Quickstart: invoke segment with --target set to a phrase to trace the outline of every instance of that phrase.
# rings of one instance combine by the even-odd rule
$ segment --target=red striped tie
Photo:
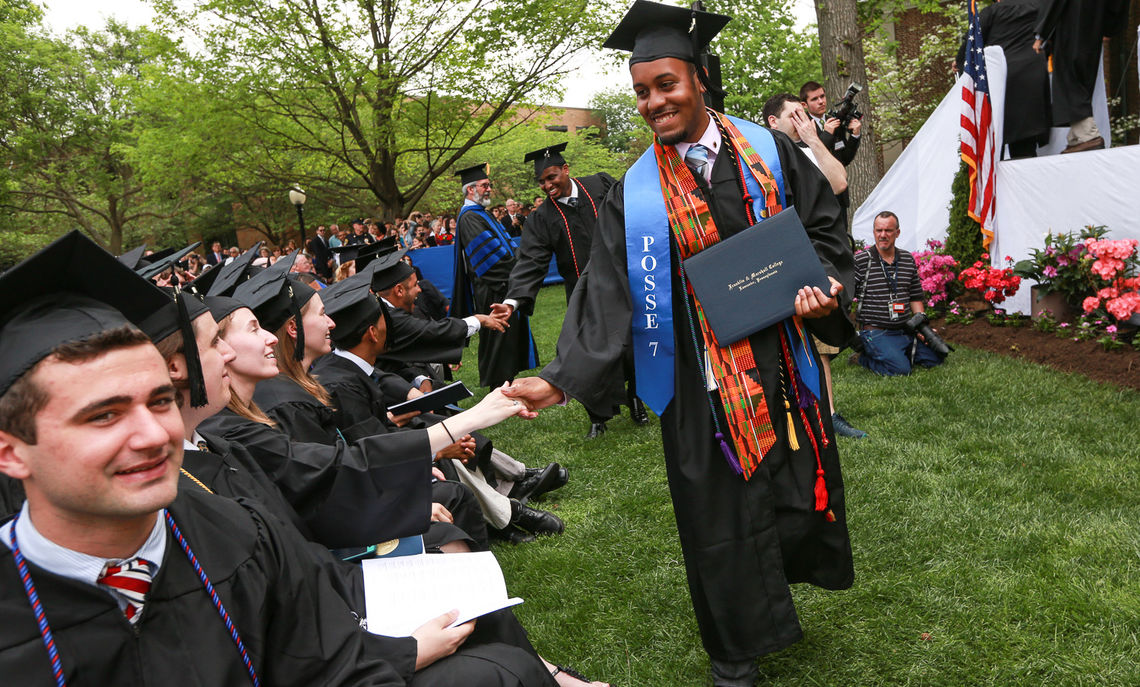
[[[127,601],[124,611],[127,619],[132,625],[136,623],[141,615],[146,596],[150,588],[156,565],[148,560],[136,557],[116,565],[107,564],[96,583],[107,588],[115,595]]]

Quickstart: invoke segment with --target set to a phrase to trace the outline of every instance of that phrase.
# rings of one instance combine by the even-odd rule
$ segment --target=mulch
[[[934,324],[941,335],[954,345],[958,344],[1044,365],[1065,372],[1082,374],[1095,380],[1140,390],[1140,352],[1130,347],[1109,351],[1094,341],[1078,341],[1035,330],[1029,326],[1013,327],[994,326],[984,319],[978,319],[969,324],[947,324],[941,320]]]

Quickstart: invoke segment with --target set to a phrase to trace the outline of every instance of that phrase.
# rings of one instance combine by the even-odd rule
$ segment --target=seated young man
[[[166,360],[131,320],[140,324],[172,303],[160,290],[140,288],[129,271],[76,231],[0,278],[0,473],[21,481],[27,500],[0,533],[0,667],[21,684],[304,685],[358,685],[451,684],[438,663],[412,676],[412,672],[454,652],[474,628],[470,624],[449,630],[450,613],[429,624],[434,641],[409,643],[391,660],[392,643],[365,634],[330,578],[331,566],[321,565],[299,533],[251,502],[235,502],[194,489],[179,493],[177,487],[187,430]],[[205,383],[187,395],[191,406],[209,408],[208,391],[224,399],[224,348],[204,325],[195,328],[197,373]],[[535,684],[550,684],[549,669],[531,652],[522,658]],[[518,406],[499,398],[500,415],[516,414]],[[19,298],[29,286],[42,296],[24,305]],[[471,663],[476,670],[490,663],[481,655]],[[82,265],[82,269],[59,271],[59,265]],[[520,676],[507,684],[533,684]],[[502,684],[501,675],[479,684]],[[122,306],[130,320],[106,301]]]
[[[871,371],[884,376],[907,375],[915,364],[928,368],[941,364],[945,359],[905,327],[907,320],[915,313],[923,312],[925,296],[918,276],[916,263],[911,253],[895,246],[900,230],[898,217],[890,211],[883,211],[874,220],[874,246],[855,255],[856,293],[859,300],[857,315],[863,349],[857,361]]]

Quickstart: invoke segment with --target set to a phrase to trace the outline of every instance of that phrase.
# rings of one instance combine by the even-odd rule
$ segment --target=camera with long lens
[[[929,319],[924,312],[917,312],[904,322],[905,329],[912,334],[920,336],[925,343],[929,347],[938,355],[944,358],[954,349],[950,346],[939,336],[934,332],[929,323]]]
[[[847,127],[852,119],[863,119],[863,114],[857,108],[854,100],[857,94],[863,90],[863,86],[857,83],[851,83],[848,88],[844,97],[831,109],[825,115],[825,119],[838,118],[842,127]]]

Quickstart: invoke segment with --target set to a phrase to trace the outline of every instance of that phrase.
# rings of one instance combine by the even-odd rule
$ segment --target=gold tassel
[[[794,425],[789,401],[785,398],[785,404],[787,421],[788,437],[788,444],[791,451],[798,451],[800,448]]]

